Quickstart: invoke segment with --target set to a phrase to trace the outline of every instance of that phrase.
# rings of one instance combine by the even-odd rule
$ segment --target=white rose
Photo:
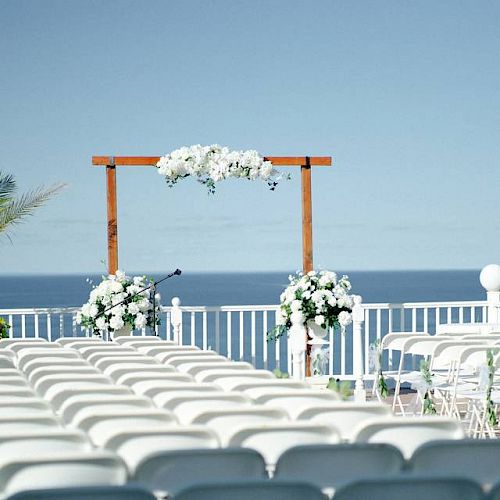
[[[300,300],[293,300],[290,307],[291,307],[292,312],[297,312],[301,310],[302,304]]]
[[[321,326],[325,323],[325,319],[323,315],[318,315],[315,317],[315,321],[316,325]]]
[[[88,317],[89,315],[90,317],[90,312],[91,304],[87,303],[83,305],[81,309],[81,314]]]
[[[154,297],[156,302],[159,303],[161,300],[161,294],[157,293],[156,293]]]
[[[114,330],[118,330],[122,328],[124,326],[124,322],[121,316],[112,316],[109,323],[110,327]]]
[[[129,304],[127,309],[130,314],[134,315],[138,314],[140,310],[138,304],[135,302],[133,302]]]
[[[89,313],[90,317],[94,318],[98,313],[99,312],[98,307],[96,304],[92,304],[89,309]]]
[[[112,292],[117,293],[119,293],[123,291],[123,286],[120,282],[116,281],[113,281],[111,284],[110,288]]]
[[[343,327],[347,326],[348,325],[352,322],[352,318],[351,314],[346,311],[343,311],[339,313],[338,318],[339,324]]]
[[[116,279],[121,281],[121,280],[125,279],[125,273],[123,271],[119,270],[117,270],[115,274]]]
[[[99,330],[104,331],[106,328],[106,320],[104,316],[100,316],[96,321],[96,326]]]
[[[148,299],[144,299],[138,302],[137,303],[140,310],[141,311],[147,311],[150,307],[150,303]]]
[[[144,314],[140,313],[138,313],[135,320],[135,326],[137,329],[141,329],[146,327],[147,322],[146,317]]]
[[[77,312],[76,317],[75,319],[77,324],[81,324],[82,320],[82,316],[81,312]]]
[[[306,300],[311,298],[311,292],[308,290],[304,292],[302,296]]]

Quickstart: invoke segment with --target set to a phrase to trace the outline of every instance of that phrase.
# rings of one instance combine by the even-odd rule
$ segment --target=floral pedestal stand
[[[128,324],[126,324],[121,328],[113,331],[107,334],[112,341],[113,339],[123,336],[130,336],[132,333],[132,327]]]
[[[310,371],[312,377],[320,377],[326,375],[328,358],[328,351],[326,347],[330,344],[325,338],[328,334],[328,330],[317,325],[313,321],[309,321],[307,325],[308,336],[311,338],[307,341],[311,347],[310,364],[311,362]]]

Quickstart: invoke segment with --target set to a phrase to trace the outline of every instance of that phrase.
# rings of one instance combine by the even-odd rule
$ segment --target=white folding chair
[[[107,394],[113,395],[114,394],[131,395],[131,390],[124,386],[84,382],[62,382],[55,385],[48,389],[43,398],[48,401],[57,412],[62,404],[68,399],[76,395]]]
[[[150,367],[135,371],[131,373],[126,373],[121,375],[115,379],[117,384],[131,386],[137,382],[144,381],[162,381],[160,380],[171,381],[175,380],[178,381],[191,382],[195,379],[189,375],[167,371],[162,373],[155,371],[157,368]]]
[[[93,448],[85,434],[77,430],[73,430],[55,427],[43,427],[30,430],[10,432],[0,436],[0,454],[2,460],[6,458],[11,459],[16,456],[23,457],[32,456],[36,456],[47,453],[74,451],[91,451]]]
[[[185,367],[189,368],[198,364],[210,364],[214,363],[218,364],[225,363],[230,363],[231,361],[223,356],[218,355],[214,354],[195,354],[197,355],[181,356],[175,356],[170,358],[166,364],[173,366],[182,371],[186,371]]]
[[[21,413],[25,415],[39,414],[41,412],[46,413],[53,410],[47,402],[37,397],[4,397],[0,397],[0,415],[7,416],[19,414]]]
[[[127,472],[122,460],[115,455],[104,451],[95,451],[91,452],[70,452],[52,453],[35,457],[16,458],[4,461],[0,467],[0,490],[3,497],[25,490],[28,484],[30,489],[40,489],[85,486],[110,485],[118,485],[125,484],[127,477]]]
[[[191,424],[198,415],[205,412],[208,408],[216,408],[221,411],[236,407],[249,406],[253,403],[249,398],[240,393],[212,392],[201,393],[197,392],[193,394],[193,392],[186,391],[180,392],[171,394],[169,398],[165,397],[161,408],[167,409],[174,412],[180,423],[185,424]]]
[[[22,351],[36,348],[40,350],[58,350],[63,348],[59,345],[54,343],[45,342],[41,342],[25,341],[23,342],[16,342],[9,345],[4,349],[10,350],[19,355]]]
[[[252,371],[256,369],[249,363],[245,362],[231,362],[213,363],[209,362],[209,363],[202,362],[198,363],[189,363],[176,366],[179,371],[193,375],[196,379],[202,381],[203,375],[219,370],[228,370],[232,372],[239,371]]]
[[[295,446],[301,445],[320,444],[335,444],[340,442],[340,435],[332,426],[318,425],[311,425],[310,423],[296,422],[291,423],[283,422],[274,424],[268,423],[265,424],[245,426],[238,429],[231,435],[226,436],[228,447],[242,447],[254,449],[260,453],[264,458],[268,467],[272,470],[280,456],[287,450]]]
[[[91,440],[95,445],[100,446],[106,441],[109,435],[119,428],[127,429],[136,426],[140,426],[176,425],[177,421],[173,414],[170,412],[153,408],[131,408],[127,410],[106,410],[94,409],[90,412],[80,411],[77,420],[76,415],[72,421],[72,425],[86,432]]]
[[[199,347],[195,346],[166,345],[164,346],[152,346],[146,345],[142,346],[136,347],[136,350],[146,355],[153,356],[163,363],[163,356],[167,356],[171,354],[176,352],[181,353],[189,352],[194,353],[202,351]]]
[[[149,355],[152,355],[156,357],[161,354],[161,362],[167,364],[173,364],[174,366],[182,362],[182,358],[189,358],[189,360],[196,360],[199,358],[214,357],[214,356],[223,361],[229,359],[220,355],[216,351],[210,350],[190,349],[192,348],[186,349],[185,348],[181,350],[177,349],[176,350],[172,349],[157,352],[157,350],[152,351],[146,353]]]
[[[255,403],[279,407],[286,411],[291,419],[296,419],[299,414],[306,409],[319,404],[324,404],[330,402],[338,401],[338,396],[331,391],[307,389],[288,389],[281,392],[276,391],[253,398]]]
[[[462,439],[466,436],[459,421],[442,417],[425,416],[427,417],[420,417],[409,418],[401,417],[392,417],[368,420],[362,423],[356,430],[353,438],[354,442],[387,443],[395,446],[400,449],[406,459],[410,458],[413,453],[418,447],[427,442],[442,439]]]
[[[100,337],[94,336],[96,337],[60,337],[54,342],[64,347],[74,348],[78,346],[87,346],[93,345],[96,343],[103,342],[103,339]]]
[[[58,349],[46,349],[32,348],[23,350],[17,354],[17,365],[20,370],[22,370],[32,361],[36,360],[40,362],[46,360],[49,365],[54,358],[65,359],[81,359],[77,351],[72,351],[61,347]]]
[[[73,424],[77,425],[77,422],[82,420],[95,411],[113,412],[117,413],[122,411],[126,412],[130,410],[139,408],[144,409],[152,409],[153,405],[150,399],[137,396],[111,395],[95,395],[91,396],[73,397],[62,406],[59,413],[63,421],[66,425]]]
[[[78,347],[73,347],[72,350],[77,350],[83,358],[87,359],[94,354],[102,354],[113,355],[113,353],[123,353],[123,355],[130,354],[134,354],[136,351],[132,348],[112,343],[103,342],[98,345],[93,345]]]
[[[293,389],[305,389],[309,387],[306,383],[297,380],[289,379],[279,379],[275,378],[263,379],[256,379],[252,377],[247,377],[243,376],[236,378],[229,376],[220,376],[211,381],[228,391],[240,391],[244,392],[249,389],[258,388],[265,388],[274,387],[280,389],[288,388]]]
[[[15,366],[13,359],[13,356],[5,355],[6,354],[0,352],[0,369],[5,369],[14,368]]]
[[[216,380],[220,380],[221,377],[232,377],[235,379],[246,380],[250,379],[259,380],[268,380],[272,379],[275,380],[275,376],[270,372],[266,370],[249,369],[245,368],[241,369],[233,369],[231,365],[228,365],[227,368],[208,368],[205,370],[199,372],[195,375],[195,379],[199,382],[209,383],[211,382],[215,383]]]
[[[317,424],[334,425],[339,432],[343,440],[350,441],[353,437],[354,430],[362,423],[373,418],[388,417],[392,415],[391,406],[376,402],[370,402],[360,403],[339,401],[309,406],[299,411],[295,417],[298,421],[306,421]]]
[[[22,370],[25,375],[29,378],[31,374],[35,371],[39,369],[63,367],[91,366],[87,361],[81,358],[77,357],[65,358],[67,357],[59,357],[45,356],[41,358],[35,358],[25,363]]]
[[[45,339],[41,338],[8,338],[6,339],[0,339],[0,350],[2,350],[10,346],[18,343],[27,344],[45,343],[49,342]]]
[[[66,383],[90,383],[106,385],[111,385],[114,383],[110,378],[98,373],[72,374],[62,373],[64,374],[45,375],[37,380],[34,386],[35,391],[44,396],[50,388],[59,384]]]
[[[91,365],[57,365],[54,367],[47,367],[39,368],[30,373],[27,377],[29,381],[36,389],[38,381],[48,376],[54,376],[64,378],[64,376],[77,375],[102,375],[102,373]]]
[[[229,407],[220,407],[217,404],[217,409],[198,411],[196,415],[191,419],[191,424],[205,425],[215,431],[219,438],[223,447],[228,446],[229,440],[234,434],[238,430],[243,427],[254,426],[264,426],[268,424],[275,424],[289,421],[288,415],[282,409],[268,407],[243,405]]]
[[[103,357],[93,362],[95,367],[102,371],[109,367],[114,366],[122,365],[125,363],[141,363],[146,366],[147,365],[159,366],[159,363],[153,358],[138,354],[134,356],[129,355],[125,356],[109,356]]]
[[[195,449],[206,448],[218,448],[220,444],[216,434],[208,428],[200,426],[164,426],[158,425],[153,428],[144,426],[132,426],[128,429],[117,428],[114,432],[110,432],[107,439],[102,443],[103,447],[114,452],[123,458],[132,475],[138,465],[148,458],[169,450]]]
[[[156,396],[162,394],[171,394],[175,391],[190,391],[203,392],[212,391],[222,392],[220,388],[213,384],[201,384],[190,381],[168,380],[161,380],[157,381],[145,381],[137,382],[130,386],[133,392],[139,395],[152,398],[158,406],[162,406],[156,401],[160,401],[160,399],[156,399]]]
[[[44,412],[41,409],[39,413],[28,414],[23,412],[0,415],[0,435],[7,435],[11,433],[21,432],[33,430],[38,430],[42,428],[60,427],[60,422],[52,412],[48,411]]]
[[[139,336],[135,335],[128,336],[122,336],[118,337],[113,341],[121,345],[139,344],[142,343],[146,344],[152,342],[156,342],[167,345],[175,345],[174,341],[164,340],[159,337],[160,336],[150,335]]]
[[[168,366],[157,364],[159,365],[153,365],[141,362],[126,362],[113,364],[102,370],[104,374],[116,381],[124,375],[146,372],[153,376],[170,375],[176,372],[175,368]]]

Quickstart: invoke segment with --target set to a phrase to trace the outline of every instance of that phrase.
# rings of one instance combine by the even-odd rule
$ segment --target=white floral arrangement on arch
[[[216,144],[208,146],[196,145],[186,147],[182,147],[160,158],[156,165],[159,174],[165,177],[167,183],[171,188],[181,179],[191,176],[196,177],[200,183],[206,185],[210,194],[215,194],[215,183],[231,177],[252,180],[261,179],[266,181],[271,190],[275,189],[282,176],[273,166],[271,162],[266,160],[255,150],[239,151],[234,151]]]
[[[346,327],[352,322],[352,310],[354,303],[353,296],[349,294],[351,286],[348,276],[344,275],[339,279],[334,272],[323,270],[318,272],[312,271],[306,274],[300,272],[289,276],[290,283],[280,297],[280,307],[276,315],[276,326],[268,333],[268,340],[276,340],[287,332],[293,324],[303,325],[307,328],[312,322],[323,329],[334,328],[339,328],[344,332]]]
[[[106,331],[115,332],[127,327],[131,330],[154,326],[160,323],[160,295],[156,294],[153,302],[153,295],[150,287],[154,282],[145,276],[128,277],[123,271],[117,270],[115,275],[103,276],[101,282],[91,290],[88,302],[82,306],[76,317],[76,322],[86,329],[90,330],[95,334],[99,335]]]

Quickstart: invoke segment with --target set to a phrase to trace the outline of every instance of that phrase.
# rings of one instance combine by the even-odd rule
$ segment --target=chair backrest
[[[278,460],[274,476],[278,479],[307,481],[322,489],[333,490],[344,484],[364,478],[387,476],[400,473],[403,469],[405,461],[400,451],[391,445],[363,443],[364,444],[345,444],[323,445],[298,446],[285,451]]]
[[[114,341],[122,345],[128,345],[131,343],[143,343],[156,342],[167,345],[175,345],[174,342],[161,339],[159,336],[151,335],[138,336],[136,335],[131,335],[127,336],[125,335],[117,337]]]
[[[231,435],[227,437],[227,446],[245,447],[253,449],[259,452],[264,458],[267,464],[271,467],[275,465],[280,455],[290,448],[300,445],[319,444],[335,444],[340,442],[340,435],[333,427],[329,426],[299,422],[282,422],[273,424],[246,426],[242,426]]]
[[[45,357],[32,359],[24,364],[23,369],[24,374],[29,377],[35,370],[42,368],[49,368],[61,366],[63,367],[78,366],[89,366],[89,363],[85,360],[77,356],[69,358],[63,357],[55,357],[49,356]]]
[[[16,456],[26,457],[27,456],[36,456],[49,453],[72,451],[89,451],[93,448],[85,435],[78,431],[53,427],[34,430],[21,432],[11,432],[0,435],[0,456],[10,459]]]
[[[86,359],[93,354],[102,353],[111,355],[114,353],[121,353],[125,354],[129,353],[133,353],[136,351],[129,347],[118,345],[114,343],[115,342],[111,343],[104,342],[97,345],[87,345],[79,347],[73,347],[78,351],[82,357]]]
[[[73,348],[77,346],[91,345],[97,342],[103,342],[102,337],[61,337],[54,341],[62,346],[69,347]]]
[[[0,353],[0,369],[3,369],[14,368],[14,364],[13,359],[11,356]]]
[[[256,451],[243,448],[226,448],[224,449],[200,449],[167,451],[154,454],[143,460],[137,467],[132,480],[151,490],[166,492],[170,495],[175,495],[181,490],[192,485],[205,482],[232,481],[242,481],[256,479],[267,479],[264,459]]]
[[[8,435],[9,433],[22,432],[51,428],[60,427],[60,422],[52,412],[40,410],[40,412],[31,414],[27,414],[23,411],[17,414],[13,413],[9,415],[0,415],[0,435]]]
[[[312,485],[305,483],[293,482],[267,481],[236,483],[225,482],[221,483],[192,486],[180,492],[175,496],[175,500],[257,500],[324,500],[325,497],[321,491]]]
[[[201,413],[206,411],[211,408],[217,408],[217,410],[223,411],[230,408],[248,406],[252,404],[251,400],[243,394],[235,392],[209,392],[192,394],[188,391],[183,393],[172,394],[172,397],[161,407],[174,411],[181,422],[188,424]]]
[[[33,349],[35,348],[39,350],[59,350],[63,348],[59,345],[54,343],[34,341],[27,341],[23,342],[17,342],[10,344],[5,348],[14,352],[18,355],[23,351]]]
[[[45,343],[49,342],[45,339],[41,338],[9,338],[7,339],[0,339],[0,349],[2,349],[6,348],[11,345],[18,343],[30,344],[37,343]]]
[[[244,392],[249,389],[258,388],[266,388],[273,387],[279,389],[291,388],[296,389],[306,388],[309,386],[301,381],[290,379],[278,379],[274,378],[262,379],[256,379],[253,377],[245,377],[243,374],[241,377],[235,378],[231,376],[223,375],[213,380],[213,382],[220,386],[225,390],[241,391]]]
[[[74,406],[65,412],[67,418],[71,415],[70,419],[64,421],[68,424],[71,423],[72,425],[80,427],[80,422],[87,422],[87,425],[91,426],[92,417],[97,415],[116,414],[115,415],[132,413],[138,410],[149,411],[155,409],[147,398],[135,397],[121,397],[118,401],[111,397],[105,400],[90,402],[84,406],[81,404]]]
[[[387,417],[393,415],[390,406],[381,403],[369,402],[365,403],[345,402],[331,402],[307,407],[295,416],[298,421],[309,421],[314,423],[334,425],[340,433],[343,440],[351,440],[357,427],[362,423],[370,419],[381,417]]]
[[[131,389],[138,394],[153,398],[158,395],[164,393],[168,393],[172,395],[174,391],[194,391],[199,392],[216,391],[221,392],[221,389],[217,386],[213,384],[198,384],[192,380],[188,381],[176,379],[171,380],[141,381],[131,384]]]
[[[136,362],[126,362],[114,364],[102,370],[105,375],[109,376],[116,381],[123,375],[132,373],[143,372],[147,370],[149,374],[159,375],[176,373],[174,368],[166,365],[145,363],[139,360]]]
[[[110,385],[114,382],[109,378],[98,372],[99,373],[73,374],[64,373],[62,374],[46,375],[40,378],[34,385],[35,390],[40,394],[46,394],[51,388],[63,383],[91,383],[105,385]]]
[[[413,337],[422,338],[430,335],[425,332],[417,333],[419,332],[392,332],[385,335],[382,339],[382,348],[385,349],[396,350],[400,350],[406,341],[407,340]]]
[[[131,386],[137,382],[144,381],[157,381],[161,380],[170,381],[174,380],[187,382],[195,380],[190,375],[166,371],[162,373],[154,371],[157,369],[152,370],[153,367],[142,368],[140,371],[135,371],[131,373],[126,373],[119,376],[112,375],[117,384]]]
[[[342,500],[425,500],[483,500],[484,496],[479,485],[469,480],[453,477],[434,478],[427,476],[418,478],[407,475],[402,475],[398,477],[361,480],[345,486],[335,492],[335,500]]]
[[[38,381],[46,376],[51,375],[63,376],[66,375],[68,376],[78,374],[94,374],[103,375],[97,369],[92,366],[87,364],[88,365],[67,365],[51,367],[46,367],[40,368],[32,372],[28,377],[31,383],[36,390]]]
[[[143,355],[136,353],[138,354],[123,356],[108,356],[102,357],[95,361],[89,361],[100,370],[104,370],[108,367],[115,366],[120,366],[127,363],[140,363],[146,366],[161,366],[154,358]]]
[[[456,420],[440,417],[432,417],[428,416],[411,418],[397,417],[382,418],[369,420],[361,424],[355,432],[354,439],[355,442],[385,443],[397,446],[406,458],[409,459],[415,450],[424,443],[431,441],[446,439],[463,439],[465,436],[463,428],[460,422]]]
[[[110,431],[108,439],[102,442],[102,446],[117,453],[124,459],[129,469],[133,473],[138,465],[148,458],[161,452],[185,449],[210,448],[219,448],[220,444],[217,435],[208,428],[199,426],[174,426],[151,425],[147,426],[131,426],[129,430],[116,429],[114,433]]]
[[[214,353],[204,354],[204,350],[196,353],[189,353],[189,355],[181,354],[167,358],[166,364],[173,365],[171,366],[179,367],[185,364],[200,363],[216,363],[231,362],[228,358]]]
[[[260,406],[244,406],[229,408],[220,408],[217,404],[217,409],[200,411],[197,416],[189,422],[193,424],[206,425],[217,433],[221,442],[222,446],[227,446],[230,439],[238,429],[242,427],[272,424],[289,421],[288,416],[284,411],[278,408],[267,408]]]
[[[468,334],[481,334],[485,325],[484,323],[447,323],[436,325],[436,335],[451,334],[459,334],[463,335]]]
[[[127,485],[122,486],[113,486],[69,488],[31,490],[18,493],[12,496],[7,500],[156,500],[156,497],[148,491],[135,486]]]
[[[198,372],[195,376],[196,380],[201,383],[214,383],[222,377],[232,377],[234,380],[238,379],[243,380],[276,380],[275,376],[270,371],[261,369],[234,369],[228,364],[227,368],[211,368]]]
[[[21,351],[17,356],[17,365],[19,369],[24,370],[25,366],[27,366],[30,361],[36,360],[40,362],[46,361],[48,364],[53,358],[66,359],[82,359],[79,355],[77,351],[72,351],[61,347],[58,349],[46,349],[32,348]]]
[[[490,486],[498,481],[499,476],[498,461],[500,454],[500,441],[493,439],[467,439],[465,440],[450,440],[429,442],[416,449],[409,463],[409,468],[412,473],[423,475],[454,475],[458,477],[471,479],[485,486]]]
[[[182,346],[176,345],[172,346],[168,345],[169,346],[144,346],[136,347],[137,350],[142,353],[148,355],[153,356],[161,362],[163,362],[163,357],[172,353],[178,352],[179,353],[189,352],[193,353],[202,351],[196,346]]]
[[[171,349],[167,351],[161,351],[162,357],[162,363],[167,364],[176,364],[176,362],[181,362],[183,357],[185,358],[187,357],[193,359],[202,358],[201,360],[208,358],[217,357],[220,361],[220,357],[221,358],[228,360],[215,351],[211,350],[205,350],[186,348],[187,346],[182,349]],[[151,353],[148,351],[148,355],[157,354],[156,352]],[[169,363],[171,359],[174,363]]]
[[[81,412],[87,412],[90,407],[93,411],[97,409],[104,409],[109,410],[113,409],[116,411],[122,408],[129,408],[133,407],[146,408],[152,408],[152,400],[134,395],[95,395],[89,396],[83,395],[73,397],[66,401],[59,410],[59,414],[64,422],[68,424],[78,415],[82,418]]]
[[[53,386],[45,393],[44,397],[57,411],[65,401],[70,398],[77,395],[106,394],[131,394],[131,390],[124,386],[91,383],[85,382],[64,382]]]
[[[53,453],[36,457],[4,459],[0,468],[0,490],[4,496],[25,490],[27,486],[34,489],[83,486],[110,485],[123,485],[127,479],[127,471],[123,461],[114,455],[103,451],[92,451],[94,452]]]

